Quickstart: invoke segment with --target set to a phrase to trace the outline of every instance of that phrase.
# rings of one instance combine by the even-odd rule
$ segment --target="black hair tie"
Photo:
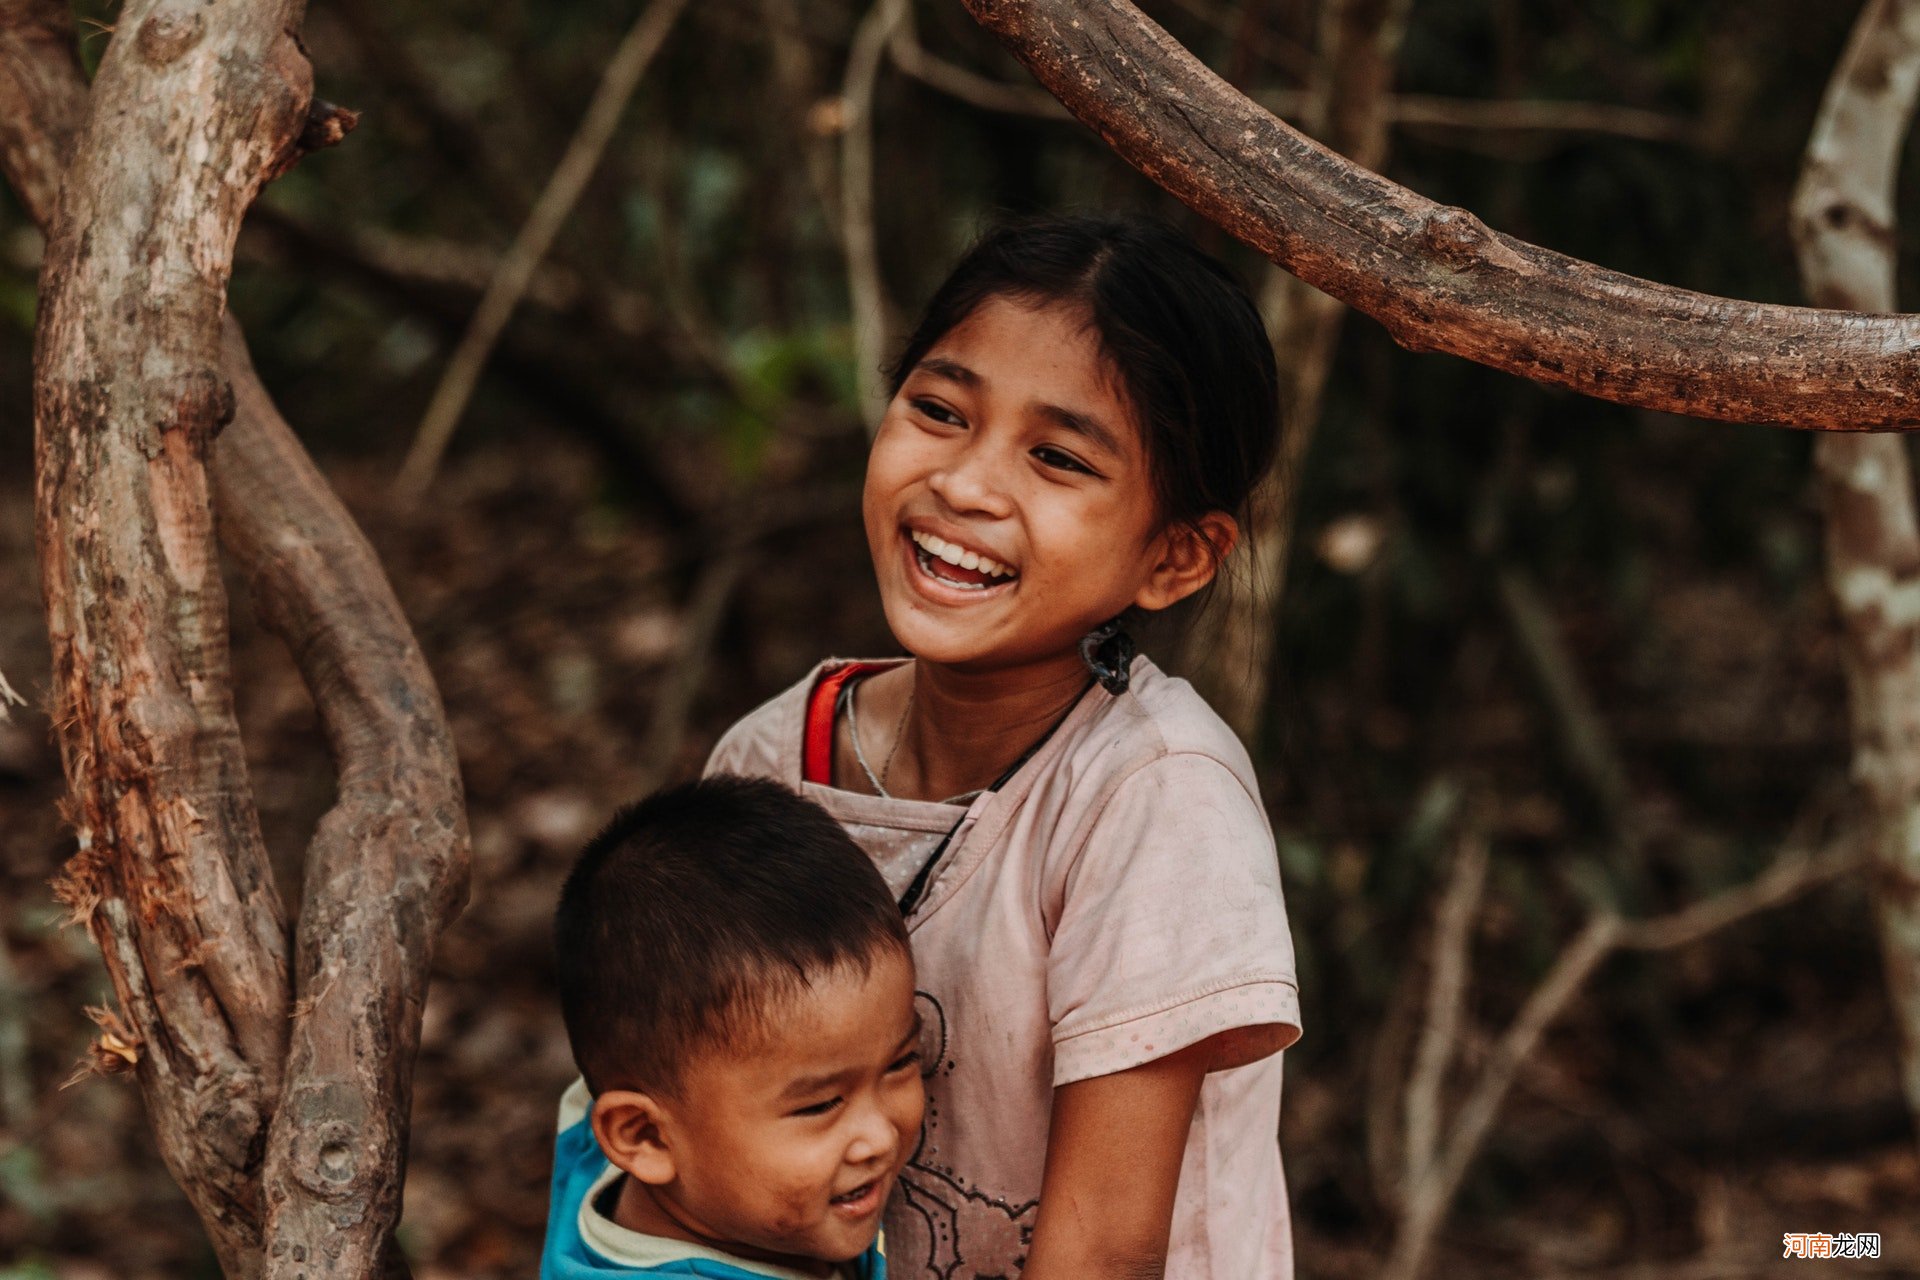
[[[1130,669],[1137,650],[1134,640],[1124,628],[1118,616],[1091,630],[1079,643],[1079,652],[1097,682],[1112,695],[1119,696],[1129,689]]]

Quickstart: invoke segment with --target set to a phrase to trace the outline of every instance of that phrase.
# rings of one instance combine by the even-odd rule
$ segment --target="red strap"
[[[812,689],[807,707],[803,748],[803,780],[831,787],[835,711],[841,691],[850,680],[887,669],[888,663],[849,663],[824,674]]]

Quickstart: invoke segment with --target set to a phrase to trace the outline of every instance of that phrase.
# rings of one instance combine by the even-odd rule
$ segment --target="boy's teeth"
[[[978,571],[991,577],[1010,577],[1014,571],[981,554],[927,533],[912,531],[909,538],[929,556],[965,569]]]

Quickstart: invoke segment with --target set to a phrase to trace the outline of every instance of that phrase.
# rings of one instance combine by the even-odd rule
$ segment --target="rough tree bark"
[[[1245,741],[1253,742],[1267,713],[1275,622],[1292,541],[1299,475],[1319,421],[1323,393],[1346,309],[1338,301],[1275,266],[1261,292],[1261,308],[1275,347],[1283,388],[1282,431],[1274,464],[1256,491],[1238,572],[1225,577],[1219,599],[1210,604],[1202,683],[1211,700]],[[1365,168],[1380,169],[1387,156],[1395,68],[1412,0],[1328,0],[1322,10],[1315,62],[1301,119],[1305,131]]]
[[[1621,403],[1700,417],[1827,430],[1867,430],[1920,427],[1920,316],[1879,316],[1754,304],[1703,295],[1635,279],[1497,234],[1466,210],[1439,205],[1355,165],[1296,132],[1224,82],[1125,0],[964,0],[967,9],[1079,118],[1150,179],[1311,285],[1379,320],[1404,347],[1447,352],[1526,377]]]
[[[1901,1039],[1902,1080],[1909,1107],[1920,1120],[1920,531],[1907,452],[1899,438],[1834,435],[1816,440],[1814,453],[1826,526],[1828,577],[1842,621],[1842,651],[1851,709],[1855,779],[1860,788],[1874,869],[1874,902],[1889,990]],[[1920,0],[1869,0],[1830,81],[1810,138],[1793,202],[1793,227],[1806,292],[1819,305],[1873,311],[1895,309],[1895,189],[1901,153],[1920,91]]]
[[[60,0],[0,0],[0,166],[48,237],[36,351],[37,500],[43,578],[55,658],[54,711],[79,845],[60,890],[101,947],[120,1005],[113,1041],[133,1056],[163,1157],[204,1221],[229,1277],[379,1275],[398,1208],[409,1084],[432,941],[465,898],[466,838],[457,763],[428,669],[371,551],[255,378],[224,298],[236,229],[257,188],[306,150],[338,139],[352,117],[311,99],[310,69],[296,39],[298,3],[184,7],[157,0],[126,5],[90,96],[75,59],[69,14]],[[265,858],[231,709],[224,594],[215,555],[209,485],[218,489],[220,528],[268,623],[287,641],[322,717],[339,775],[338,798],[313,835],[294,949]]]

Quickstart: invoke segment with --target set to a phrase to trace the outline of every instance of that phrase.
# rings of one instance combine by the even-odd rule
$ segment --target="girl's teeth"
[[[963,568],[980,572],[990,577],[1011,577],[1012,570],[985,556],[930,534],[914,531],[910,536],[912,541],[930,557]]]

